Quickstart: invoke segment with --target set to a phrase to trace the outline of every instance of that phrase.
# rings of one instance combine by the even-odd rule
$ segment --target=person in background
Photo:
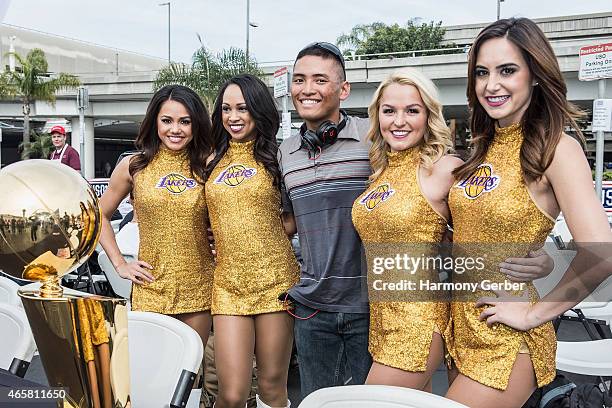
[[[66,132],[63,126],[58,125],[51,127],[50,134],[52,139],[52,143],[55,149],[50,155],[49,159],[58,161],[78,171],[81,171],[81,167],[79,153],[71,146],[67,144]]]

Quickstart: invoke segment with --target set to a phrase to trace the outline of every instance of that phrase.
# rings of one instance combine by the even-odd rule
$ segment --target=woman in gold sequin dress
[[[196,93],[184,86],[170,85],[162,88],[154,94],[140,128],[135,144],[143,153],[122,160],[111,175],[109,186],[100,201],[104,219],[100,242],[120,276],[133,282],[131,304],[133,310],[155,312],[170,315],[186,323],[196,330],[206,345],[211,323],[210,313],[213,264],[212,254],[206,239],[206,204],[204,192],[205,162],[212,149],[211,124],[207,111]],[[140,240],[138,260],[126,263],[117,245],[109,219],[121,201],[129,192],[133,193],[134,212],[138,215]]]
[[[383,81],[374,95],[369,111],[371,126],[368,138],[372,141],[370,160],[373,170],[369,187],[354,203],[352,212],[353,222],[363,242],[369,265],[373,257],[381,255],[381,243],[406,253],[417,252],[435,256],[437,244],[441,241],[450,215],[445,199],[452,184],[452,169],[462,164],[461,160],[448,154],[452,147],[450,130],[445,123],[436,88],[432,82],[417,70],[401,70]],[[444,343],[442,336],[448,323],[449,309],[447,302],[425,298],[417,299],[409,295],[394,297],[394,292],[370,290],[370,316],[369,349],[374,361],[365,383],[391,385],[430,390],[431,377],[443,359]],[[413,282],[426,278],[424,270],[415,271]],[[437,274],[427,278],[438,280]],[[384,281],[393,280],[380,275]],[[371,281],[369,287],[377,287]]]
[[[239,75],[228,81],[220,90],[213,113],[213,134],[215,142],[215,153],[209,158],[206,191],[209,213],[217,254],[212,301],[212,310],[215,333],[215,358],[219,383],[219,393],[216,402],[216,408],[244,407],[250,391],[253,353],[257,360],[258,386],[257,407],[285,407],[289,405],[286,385],[293,340],[293,320],[278,297],[297,282],[299,272],[297,263],[281,219],[280,176],[277,160],[276,134],[279,128],[279,121],[275,103],[264,83],[252,75]]]
[[[468,99],[472,112],[471,123],[473,150],[470,159],[455,171],[457,181],[449,196],[449,204],[453,218],[455,247],[473,256],[477,248],[486,248],[487,261],[484,273],[464,273],[469,280],[480,281],[484,276],[493,277],[498,263],[518,248],[541,247],[561,210],[576,242],[611,242],[612,236],[604,211],[594,192],[591,172],[579,142],[563,132],[566,125],[573,128],[579,140],[584,140],[575,121],[580,112],[565,99],[567,90],[553,50],[541,30],[531,20],[521,18],[499,20],[482,30],[471,48],[468,66]],[[448,392],[448,397],[471,407],[521,407],[535,389],[549,383],[555,376],[555,334],[550,321],[576,304],[588,294],[588,282],[596,284],[608,275],[597,268],[576,269],[575,264],[586,256],[580,244],[578,254],[558,286],[540,302],[531,283],[520,290],[505,292],[479,290],[476,295],[483,298],[451,302],[451,321],[447,335],[449,351],[459,371]],[[576,294],[572,301],[562,296],[570,287]],[[596,250],[588,249],[586,257],[599,255]],[[586,279],[581,282],[573,270],[578,270]],[[523,294],[523,299],[505,299]]]

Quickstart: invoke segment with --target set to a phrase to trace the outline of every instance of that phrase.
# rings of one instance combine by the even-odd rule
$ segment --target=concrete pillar
[[[91,179],[95,177],[95,157],[94,134],[94,122],[92,117],[85,117],[84,123],[85,123],[84,141],[85,155],[83,158],[84,168],[84,174],[87,179]],[[78,117],[73,117],[71,120],[72,129],[71,140],[71,145],[82,155],[80,148],[80,122]]]

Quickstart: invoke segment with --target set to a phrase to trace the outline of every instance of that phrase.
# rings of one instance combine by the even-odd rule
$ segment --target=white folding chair
[[[608,388],[603,378],[612,376],[612,339],[597,340],[573,342],[557,341],[556,362],[557,369],[566,372],[599,377],[604,387]],[[606,391],[610,392],[610,388]]]
[[[351,385],[319,389],[306,397],[298,407],[303,408],[401,408],[467,408],[466,406],[443,397],[423,391],[401,387],[377,385]]]
[[[106,277],[114,292],[119,296],[126,299],[130,299],[131,295],[132,286],[132,282],[128,279],[123,278],[117,273],[108,256],[105,252],[101,252],[98,256],[98,262],[100,267],[106,276]],[[129,262],[130,258],[126,256],[124,256]]]
[[[176,407],[198,407],[201,392],[192,392],[192,387],[203,358],[203,345],[200,337],[195,330],[177,319],[161,314],[146,312],[133,312],[128,312],[128,328],[132,405],[136,407],[161,408]]]
[[[0,344],[0,367],[20,377],[24,377],[36,350],[36,346],[27,317],[23,309],[18,306],[0,303]]]
[[[0,276],[0,303],[10,304],[17,306],[22,307],[21,299],[18,297],[17,291],[20,286],[13,281],[7,278]]]

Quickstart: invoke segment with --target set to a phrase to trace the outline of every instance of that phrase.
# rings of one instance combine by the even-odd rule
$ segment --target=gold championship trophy
[[[127,333],[127,314],[126,301],[81,293],[64,295],[60,282],[61,278],[85,262],[95,249],[100,235],[102,217],[96,196],[87,182],[79,173],[67,166],[48,160],[26,160],[7,166],[0,171],[0,271],[14,278],[41,283],[40,290],[31,289],[19,291],[50,386],[65,388],[66,396],[63,402],[58,402],[58,407],[114,408],[130,406],[130,384]]]

